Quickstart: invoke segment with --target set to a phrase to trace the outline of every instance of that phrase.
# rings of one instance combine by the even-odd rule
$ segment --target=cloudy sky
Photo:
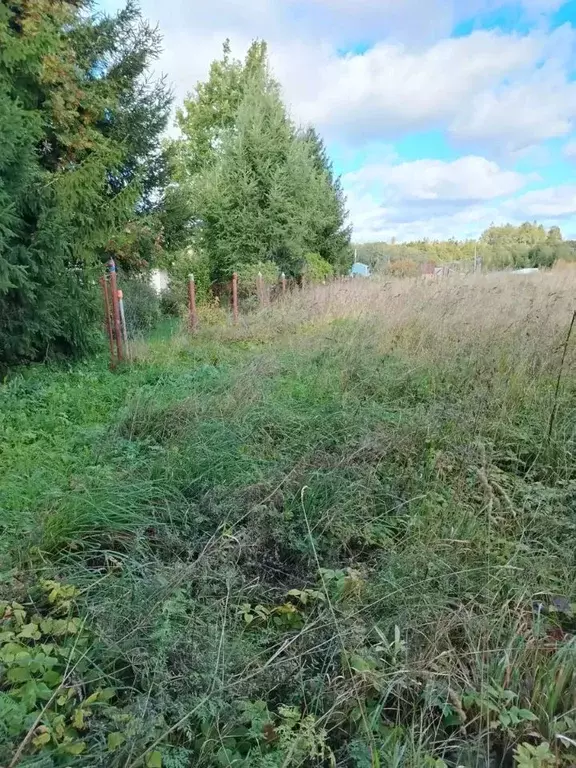
[[[269,42],[273,70],[282,84],[293,118],[302,125],[313,123],[325,137],[337,170],[342,174],[356,240],[475,237],[489,224],[537,219],[548,225],[559,224],[567,235],[576,236],[576,0],[288,0],[141,0],[142,13],[160,26],[166,49],[158,65],[172,82],[177,102],[206,74],[211,60],[219,55],[224,38],[230,38],[234,53],[241,57],[252,39],[263,38]],[[106,11],[119,7],[121,0],[99,0]]]

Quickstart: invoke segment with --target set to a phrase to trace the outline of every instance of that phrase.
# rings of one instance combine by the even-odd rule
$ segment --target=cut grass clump
[[[107,719],[88,718],[78,737],[86,743],[84,758],[59,753],[58,736],[33,740],[55,726],[44,714],[21,752],[23,764],[41,757],[46,765],[226,767],[367,766],[571,766],[576,759],[575,640],[576,431],[574,350],[568,348],[559,392],[555,390],[574,288],[543,274],[533,282],[492,278],[440,283],[348,283],[314,289],[244,321],[239,328],[209,328],[194,338],[152,341],[135,366],[113,375],[98,361],[68,371],[35,369],[4,387],[1,430],[9,449],[0,456],[5,479],[0,498],[7,601],[40,577],[75,586],[70,608],[94,638],[86,649],[89,670],[99,670],[103,685],[114,688],[115,737],[107,743]],[[0,670],[0,693],[13,695],[11,683]]]

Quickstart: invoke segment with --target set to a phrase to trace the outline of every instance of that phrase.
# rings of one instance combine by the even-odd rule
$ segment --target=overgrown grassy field
[[[248,318],[237,328],[212,324],[193,340],[183,334],[142,345],[133,366],[111,374],[104,358],[66,368],[35,367],[12,374],[0,391],[0,579],[0,765],[182,768],[419,767],[573,766],[576,762],[576,337],[567,341],[576,293],[576,278],[567,274],[430,281],[354,282],[315,288]]]

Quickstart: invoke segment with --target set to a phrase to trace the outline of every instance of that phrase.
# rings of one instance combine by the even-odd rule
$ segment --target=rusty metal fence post
[[[114,324],[114,331],[117,353],[117,358],[119,362],[124,360],[123,342],[122,335],[122,327],[118,295],[117,280],[117,269],[114,259],[110,259],[108,264],[109,268],[111,294]]]

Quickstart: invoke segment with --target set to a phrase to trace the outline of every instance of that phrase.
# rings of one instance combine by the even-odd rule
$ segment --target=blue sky
[[[269,42],[272,64],[296,122],[316,125],[325,138],[337,169],[342,175],[357,240],[475,237],[492,222],[538,220],[549,226],[559,224],[567,236],[576,236],[576,0],[278,0],[211,0],[210,4],[187,0],[141,0],[142,10],[163,31],[165,50],[157,66],[172,80],[177,102],[203,77],[227,36],[240,57],[253,38],[262,37]],[[101,0],[102,8],[114,11],[120,0]]]

